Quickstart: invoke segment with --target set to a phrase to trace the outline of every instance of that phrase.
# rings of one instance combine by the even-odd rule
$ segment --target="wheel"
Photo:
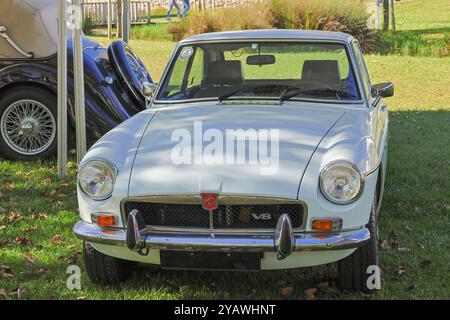
[[[56,153],[57,143],[57,127],[56,123],[57,115],[57,101],[55,96],[48,92],[40,88],[24,86],[7,92],[0,97],[0,149],[3,156],[11,160],[26,160],[44,159],[52,156]]]
[[[369,223],[368,223],[367,227],[371,235],[369,242],[362,247],[358,248],[352,255],[338,262],[338,274],[337,285],[341,290],[356,291],[361,291],[365,293],[369,293],[373,292],[367,287],[367,279],[371,274],[367,272],[369,266],[378,266],[378,239],[377,214],[377,197],[375,196],[372,206]]]
[[[84,242],[83,247],[84,245],[83,255],[85,267],[90,280],[95,284],[110,285],[114,285],[127,280],[132,274],[135,266],[133,262],[131,262],[108,256],[98,251],[88,242]]]

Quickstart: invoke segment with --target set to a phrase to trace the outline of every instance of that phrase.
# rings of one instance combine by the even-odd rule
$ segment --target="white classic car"
[[[92,147],[79,166],[78,197],[81,220],[74,227],[74,232],[84,243],[84,259],[87,272],[93,282],[107,284],[123,281],[131,275],[133,262],[160,265],[162,269],[255,270],[299,268],[338,262],[338,285],[343,289],[370,291],[366,283],[377,263],[377,215],[382,199],[387,161],[388,113],[383,98],[394,94],[393,83],[371,85],[361,50],[356,40],[344,33],[291,30],[258,30],[202,34],[181,41],[176,48],[157,88],[147,85],[146,92],[151,98],[148,108],[111,131]]]

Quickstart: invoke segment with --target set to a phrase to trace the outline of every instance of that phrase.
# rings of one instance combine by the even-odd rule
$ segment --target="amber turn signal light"
[[[342,228],[342,219],[336,218],[328,218],[326,219],[316,219],[312,221],[312,228],[314,231],[329,232],[336,232],[341,230]]]
[[[102,227],[116,227],[117,225],[117,221],[116,216],[109,214],[95,214],[97,215],[92,215],[93,221],[95,223],[99,226]]]

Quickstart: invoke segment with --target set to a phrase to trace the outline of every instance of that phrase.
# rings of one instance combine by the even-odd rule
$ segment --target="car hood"
[[[304,102],[304,105],[297,103],[286,103],[282,105],[244,105],[190,104],[161,107],[144,134],[137,152],[130,179],[129,196],[164,195],[196,195],[209,192],[230,195],[264,196],[297,199],[299,184],[313,154],[325,135],[345,113],[341,108]],[[242,141],[248,139],[244,144],[233,141],[233,130],[244,129],[249,136],[238,135]],[[238,149],[245,150],[245,159],[233,157],[232,149],[238,156],[244,153]]]

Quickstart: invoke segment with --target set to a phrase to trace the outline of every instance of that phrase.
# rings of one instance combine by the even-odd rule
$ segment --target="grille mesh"
[[[302,227],[304,210],[302,205],[298,204],[276,204],[272,205],[221,205],[213,212],[213,221],[215,229],[231,229],[235,228],[244,229],[275,229],[279,216],[285,213],[290,216],[294,229],[298,229]],[[132,210],[137,209],[141,213],[146,224],[150,226],[163,227],[198,228],[203,228],[207,229],[210,227],[209,212],[197,204],[171,204],[127,201],[124,205],[126,218]]]

